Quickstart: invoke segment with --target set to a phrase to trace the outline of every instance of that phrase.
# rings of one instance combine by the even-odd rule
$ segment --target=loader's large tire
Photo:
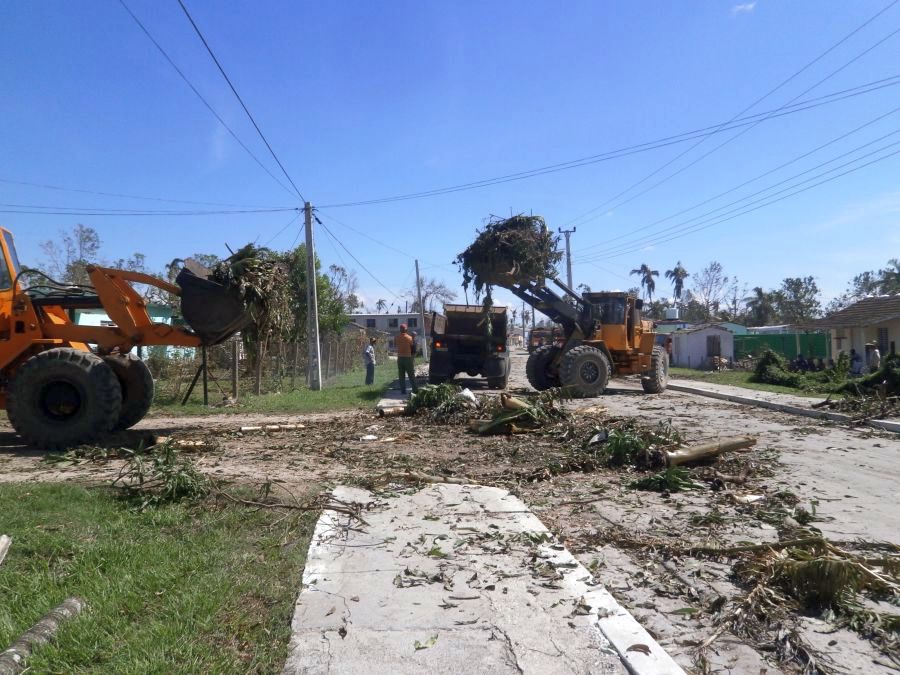
[[[123,430],[131,427],[142,419],[150,409],[154,395],[154,383],[152,375],[146,364],[134,354],[113,354],[102,357],[114,372],[119,382],[122,392],[122,403],[120,415],[113,430]]]
[[[112,369],[99,357],[91,353],[69,348],[54,348],[33,356],[16,371],[8,387],[7,413],[12,426],[27,443],[40,448],[56,450],[90,442],[113,429],[119,419],[122,406],[122,389]]]
[[[542,346],[536,349],[529,357],[526,364],[526,374],[528,381],[536,390],[541,391],[555,387],[560,385],[558,374],[550,370],[551,363],[560,350],[558,346],[550,344]]]
[[[658,394],[664,392],[667,386],[669,365],[668,354],[662,346],[656,346],[652,349],[650,370],[642,375],[641,381],[644,392],[650,394]]]
[[[600,396],[606,388],[611,370],[611,365],[605,353],[598,349],[587,345],[583,345],[573,348],[563,355],[560,367],[560,382],[573,396],[584,397]]]

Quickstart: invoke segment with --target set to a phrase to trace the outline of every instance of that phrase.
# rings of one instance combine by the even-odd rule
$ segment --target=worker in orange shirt
[[[395,339],[395,345],[397,350],[398,362],[398,373],[401,393],[406,394],[406,376],[408,375],[413,393],[417,391],[414,369],[415,342],[412,336],[407,333],[407,324],[400,324],[400,333]]]

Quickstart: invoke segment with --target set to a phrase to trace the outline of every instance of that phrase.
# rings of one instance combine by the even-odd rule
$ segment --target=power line
[[[631,230],[627,233],[610,238],[601,243],[586,246],[581,249],[582,254],[588,250],[607,246],[612,242],[627,238],[633,238],[636,233],[648,229],[705,205],[765,177],[774,173],[848,137],[900,111],[900,105],[828,141],[777,166],[722,192],[675,213],[648,224]]]
[[[387,249],[408,257],[412,259],[416,259],[413,255],[381,241],[369,235],[363,231],[353,227],[335,218],[329,214],[324,213],[320,208],[317,208],[317,212],[324,217],[343,227],[344,227],[365,238]]]
[[[130,9],[124,0],[119,0],[120,3],[146,36],[154,45],[181,78],[218,121],[257,164],[278,184],[289,193],[293,195],[292,191],[269,170],[226,123],[218,113],[188,78],[135,14]]]
[[[759,120],[742,129],[737,133],[675,171],[641,191],[611,207],[616,209],[629,203],[649,192],[687,170],[754,128],[769,117]],[[790,105],[794,101],[834,76],[862,57],[876,48],[895,35],[900,32],[900,28],[898,28],[817,82],[790,100],[786,105]],[[663,168],[669,165],[702,143],[702,140],[640,181],[594,209],[598,211],[613,201]]]
[[[665,243],[697,232],[734,219],[761,209],[812,189],[890,158],[900,154],[900,150],[896,150],[890,153],[838,174],[822,180],[818,182],[777,198],[768,201],[758,200],[754,203],[763,202],[751,208],[742,207],[738,212],[726,217],[711,219],[713,222],[700,223],[688,230],[660,239],[644,242],[636,245],[630,249],[621,251],[604,258],[617,258],[640,250],[651,244]],[[866,157],[896,145],[900,142],[895,142],[865,155]],[[837,169],[831,169],[809,180],[831,173]],[[859,158],[841,166],[845,166],[857,162],[863,158]],[[810,181],[806,180],[786,190]]]
[[[664,236],[668,233],[683,231],[692,231],[691,223],[763,194],[769,192],[798,178],[839,160],[856,153],[865,148],[900,133],[899,128],[880,137],[780,181],[758,191],[700,215],[689,218],[656,234],[619,245],[606,250],[600,251],[583,258],[582,260],[601,259],[608,258],[613,254],[633,246],[645,246],[656,241],[655,237]],[[767,196],[748,203],[731,211],[727,211],[726,214],[760,202],[845,167],[900,143],[898,141],[876,149],[866,154]],[[696,224],[701,224],[710,220],[706,220]]]
[[[362,269],[385,290],[392,295],[399,301],[402,298],[389,288],[364,265],[353,254],[339,239],[335,237],[328,227],[324,223],[320,223],[325,231],[337,245],[345,251],[359,266]]]
[[[182,0],[178,0],[179,5],[188,19],[207,51],[248,117],[272,156],[291,185],[302,201],[306,201],[301,192],[287,171],[268,141],[225,71]]]
[[[286,230],[296,221],[300,218],[299,209],[293,209],[298,212],[292,217],[290,221],[275,234],[266,241],[264,245],[266,247],[275,239],[279,236]],[[291,249],[294,247],[292,245]]]
[[[518,172],[430,190],[372,199],[323,205],[318,208],[340,208],[419,199],[496,185],[578,168],[654,150],[721,133],[753,124],[758,118],[773,119],[816,108],[900,84],[900,75],[894,75],[850,88],[744,117],[734,118],[730,121],[681,133],[572,160]]]
[[[30,205],[0,204],[0,206],[11,208],[0,209],[0,213],[44,215],[98,216],[132,217],[155,216],[192,216],[229,215],[259,213],[273,213],[297,210],[293,208],[215,210],[179,211],[129,211],[107,210],[94,210],[65,207],[35,207]]]
[[[871,23],[894,5],[900,0],[893,1],[794,73],[739,112],[725,124],[729,124],[786,85]],[[710,136],[705,136],[673,158],[664,163],[639,180],[592,209],[566,223],[566,225],[582,221],[585,217],[603,209],[610,204],[653,177],[701,145]],[[696,164],[745,133],[756,127],[760,123],[771,118],[767,116],[757,121],[693,161],[644,190],[613,207],[618,208],[645,194]],[[900,31],[898,28],[819,81],[796,96],[784,105],[788,106],[799,98],[832,77]],[[775,110],[781,110],[784,106]]]
[[[216,202],[211,202],[154,197],[142,196],[132,194],[96,191],[84,189],[70,188],[48,184],[0,178],[0,183],[40,188],[45,189],[119,198],[161,202],[213,206],[217,206],[243,208],[271,208],[266,206]]]

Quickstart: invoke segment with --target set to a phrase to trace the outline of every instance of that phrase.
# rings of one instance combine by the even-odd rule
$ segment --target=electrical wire
[[[270,208],[269,206],[238,204],[233,203],[211,202],[176,199],[142,196],[123,193],[105,192],[74,188],[70,188],[48,184],[0,178],[0,183],[25,186],[46,189],[87,194],[110,197],[162,202],[211,206],[217,206],[243,208]]]
[[[900,128],[850,150],[808,169],[744,197],[702,214],[695,216],[653,235],[619,245],[581,258],[582,261],[598,259],[603,259],[626,248],[638,245],[644,246],[654,241],[653,237],[666,236],[667,233],[682,231],[692,228],[691,223],[726,209],[731,206],[750,200],[754,197],[761,195],[834,162],[856,153],[865,148],[900,133]],[[899,144],[900,141],[896,141],[817,175],[744,205],[726,213],[731,213],[749,205],[754,204],[838,170],[872,155]]]
[[[299,209],[295,209],[295,211],[298,211],[284,227],[283,227],[275,234],[267,240],[263,246],[266,247],[275,239],[279,236],[286,230],[295,222],[300,218]],[[292,245],[291,249],[294,247]]]
[[[900,1],[894,0],[875,14],[780,83],[736,114],[726,125],[738,118],[789,83],[874,21]],[[588,215],[598,212],[644,183],[704,143],[709,136],[706,136],[655,169],[636,182],[587,212],[564,224],[564,227],[580,221]],[[767,119],[767,117],[753,123],[748,127],[703,155],[646,189],[613,207],[618,208],[645,194],[696,164]],[[790,100],[784,105],[788,105],[829,79],[898,33],[899,28],[886,36],[825,77]]]
[[[819,145],[814,148],[735,186],[704,200],[670,215],[637,228],[632,229],[627,233],[606,239],[601,243],[582,247],[579,254],[579,258],[584,258],[585,251],[607,246],[612,242],[624,239],[632,239],[636,233],[649,229],[707,204],[776,172],[844,139],[873,125],[900,111],[900,105],[862,124]]]
[[[630,156],[714,135],[753,124],[761,117],[773,119],[812,109],[900,84],[900,75],[894,75],[850,88],[745,117],[734,118],[730,121],[662,138],[576,159],[514,173],[451,186],[424,191],[358,201],[326,204],[318,208],[340,208],[384,203],[424,198],[485,187],[573,169]]]
[[[291,185],[302,201],[306,201],[298,187],[288,173],[241,97],[199,28],[182,0],[177,0],[181,8],[212,59],[225,80],[272,156]]]
[[[123,0],[119,0],[120,3],[146,36],[154,45],[181,78],[232,137],[267,174],[286,191],[293,196],[293,192],[268,169],[226,123],[218,113],[187,77],[165,50]]]
[[[818,182],[777,198],[766,201],[753,207],[741,210],[737,213],[696,226],[689,230],[660,239],[649,242],[645,242],[632,248],[604,257],[607,259],[619,257],[644,249],[647,245],[665,243],[698,232],[753,212],[828,183],[872,165],[879,163],[900,154],[900,150],[896,150],[890,153],[838,174],[822,180]],[[897,145],[897,142],[878,150]],[[832,172],[833,171],[823,172],[820,176]]]
[[[330,230],[324,223],[320,223],[322,227],[325,231],[339,247],[343,249],[359,266],[362,269],[379,285],[398,300],[398,301],[403,299],[389,288],[364,265],[353,254]]]
[[[0,209],[0,213],[18,214],[49,215],[96,216],[136,217],[155,216],[189,216],[230,215],[256,213],[272,213],[296,210],[296,208],[256,209],[175,211],[128,211],[106,210],[92,210],[49,206],[39,207],[28,205],[0,204],[0,206],[12,208]]]

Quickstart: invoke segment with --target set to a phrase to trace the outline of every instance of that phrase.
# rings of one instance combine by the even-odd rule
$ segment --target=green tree
[[[690,275],[682,265],[680,259],[674,268],[665,272],[665,277],[671,280],[673,284],[674,298],[675,296],[676,303],[680,303],[682,296],[684,284],[684,280]]]
[[[778,292],[776,304],[780,320],[786,323],[806,323],[821,315],[820,292],[813,276],[801,277],[784,279]]]
[[[752,294],[744,299],[748,312],[748,319],[751,325],[758,326],[770,325],[775,319],[777,315],[777,294],[764,290],[762,287],[758,286],[753,288]]]
[[[652,269],[648,264],[642,264],[640,268],[631,270],[630,274],[640,276],[640,281],[641,285],[645,290],[648,301],[652,301],[652,297],[655,290],[655,282],[654,277],[659,277],[659,272]]]

